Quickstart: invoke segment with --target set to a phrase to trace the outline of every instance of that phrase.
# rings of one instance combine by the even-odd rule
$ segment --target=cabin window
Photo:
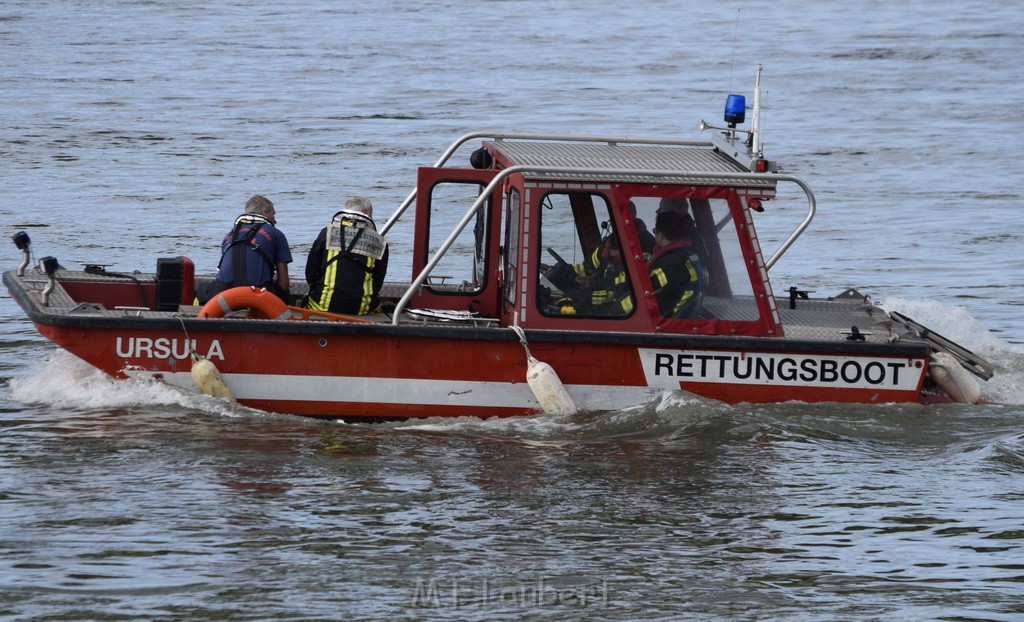
[[[489,198],[451,245],[427,279],[429,289],[436,293],[472,293],[481,291],[485,287],[489,202]],[[427,262],[439,250],[479,196],[485,186],[475,182],[442,182],[432,186],[429,205],[429,225],[427,229]]]
[[[596,193],[555,191],[545,195],[540,203],[540,238],[537,251],[540,255],[536,301],[541,312],[548,316],[572,318],[623,318],[631,315],[636,305],[629,277],[622,260],[622,247],[606,197]]]
[[[518,279],[519,275],[518,266],[520,246],[520,241],[519,237],[520,227],[521,196],[518,190],[512,189],[508,195],[507,202],[508,209],[507,213],[506,230],[504,249],[504,262],[503,297],[505,308],[514,308],[518,289]]]

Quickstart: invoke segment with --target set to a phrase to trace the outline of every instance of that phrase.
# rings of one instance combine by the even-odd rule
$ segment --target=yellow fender
[[[225,399],[231,402],[236,401],[218,369],[212,362],[193,353],[191,374],[197,387],[202,394]]]

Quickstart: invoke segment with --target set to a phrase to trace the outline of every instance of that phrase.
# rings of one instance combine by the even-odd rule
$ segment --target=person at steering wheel
[[[563,295],[553,303],[560,314],[567,315],[578,314],[619,316],[628,314],[633,308],[633,300],[622,261],[621,248],[617,237],[614,233],[605,237],[587,260],[577,264],[568,264],[552,250],[548,249],[558,262],[555,267],[547,271],[546,276],[563,291]]]

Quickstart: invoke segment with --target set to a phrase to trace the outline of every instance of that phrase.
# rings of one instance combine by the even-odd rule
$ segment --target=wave
[[[147,379],[115,379],[64,350],[55,350],[30,366],[28,375],[10,379],[11,398],[25,404],[38,405],[75,412],[148,407],[175,407],[212,414],[233,417],[263,412],[196,393],[190,393],[159,381]]]
[[[1010,343],[990,331],[963,306],[953,305],[930,299],[921,299],[890,297],[877,303],[886,311],[898,311],[990,361],[996,368],[994,378],[982,383],[982,400],[1001,404],[1024,405],[1024,345]]]

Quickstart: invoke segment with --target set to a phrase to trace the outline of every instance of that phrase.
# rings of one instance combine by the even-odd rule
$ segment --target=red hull
[[[189,352],[192,347],[216,365],[240,403],[268,411],[312,416],[407,417],[453,416],[502,417],[534,414],[540,409],[526,382],[526,355],[517,340],[439,337],[383,335],[278,333],[203,330],[169,331],[110,329],[72,329],[36,324],[41,334],[112,376],[152,376],[191,389]],[[918,402],[926,368],[926,357],[832,355],[808,352],[644,348],[630,343],[535,342],[530,344],[533,356],[551,365],[578,405],[586,410],[607,410],[644,403],[664,390],[681,390],[725,402]],[[657,357],[718,362],[714,365],[687,364],[685,368],[660,365]],[[760,361],[761,371],[737,363],[749,359]],[[901,376],[881,378],[884,369],[899,369]],[[720,377],[739,370],[745,370],[746,378]],[[836,369],[831,375],[811,369]]]

